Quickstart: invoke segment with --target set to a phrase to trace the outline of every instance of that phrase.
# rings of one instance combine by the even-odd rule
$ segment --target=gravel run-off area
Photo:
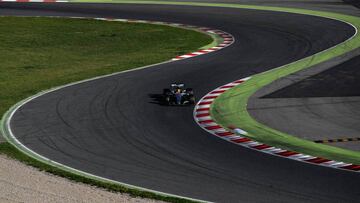
[[[63,203],[70,202],[103,202],[101,203],[110,202],[135,202],[139,203],[144,202],[161,202],[153,200],[138,198],[134,198],[126,194],[116,193],[109,192],[95,187],[75,182],[59,177],[40,171],[36,168],[30,167],[18,161],[9,158],[3,155],[0,155],[0,202],[4,203],[7,202],[59,202]]]

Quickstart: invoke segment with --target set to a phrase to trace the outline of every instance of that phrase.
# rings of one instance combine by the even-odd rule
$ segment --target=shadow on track
[[[148,96],[153,100],[148,103],[157,104],[161,106],[169,106],[165,101],[164,96],[161,94],[148,94]]]

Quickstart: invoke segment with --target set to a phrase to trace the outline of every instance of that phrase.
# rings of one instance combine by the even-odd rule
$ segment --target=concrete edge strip
[[[7,141],[13,145],[18,149],[29,156],[39,161],[61,169],[75,174],[96,180],[114,184],[118,184],[128,188],[149,192],[160,195],[165,196],[178,198],[200,202],[207,202],[207,201],[166,193],[132,185],[91,174],[62,164],[47,158],[39,154],[28,148],[16,138],[11,129],[11,119],[17,110],[27,103],[35,99],[48,93],[56,91],[63,88],[107,77],[112,76],[143,69],[184,59],[186,59],[201,55],[217,51],[227,47],[233,44],[235,40],[233,36],[226,32],[216,29],[176,23],[143,20],[125,19],[101,18],[77,17],[71,17],[51,16],[49,17],[56,18],[87,19],[134,23],[142,23],[162,25],[177,27],[201,32],[212,36],[217,35],[222,41],[220,44],[218,43],[213,47],[207,49],[203,49],[187,54],[176,57],[168,61],[137,68],[101,76],[88,79],[76,82],[46,90],[23,100],[11,107],[4,115],[0,124],[0,131]]]
[[[293,151],[286,150],[268,145],[263,143],[258,142],[247,137],[247,132],[239,128],[232,126],[227,127],[229,130],[226,129],[219,124],[215,122],[210,113],[210,109],[212,104],[214,100],[222,94],[231,89],[245,82],[252,77],[248,77],[246,78],[240,79],[219,87],[210,92],[200,99],[195,106],[193,114],[195,120],[200,127],[206,131],[218,137],[234,144],[273,155],[288,158],[294,160],[317,165],[329,167],[351,171],[360,172],[360,165],[331,160],[320,157],[316,157],[309,155],[303,154]]]
[[[347,138],[338,138],[330,139],[316,140],[313,142],[318,143],[332,143],[347,142],[353,142],[360,141],[360,137],[349,137]]]

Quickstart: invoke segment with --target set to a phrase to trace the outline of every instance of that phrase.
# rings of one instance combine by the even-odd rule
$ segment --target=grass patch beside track
[[[131,69],[166,61],[176,56],[196,50],[200,47],[206,47],[212,45],[216,39],[200,32],[167,26],[150,24],[100,21],[88,19],[23,17],[0,17],[0,36],[2,44],[0,48],[0,89],[0,115],[4,114],[10,107],[21,100],[46,89],[98,76]],[[36,155],[25,154],[9,143],[0,143],[0,153],[1,153],[47,172],[76,181],[104,188],[110,191],[129,193],[130,195],[172,202],[192,202],[192,201],[131,187],[125,186],[71,170],[51,162],[39,161]],[[1,123],[4,124],[6,117]]]
[[[0,17],[0,36],[1,40],[0,55],[0,90],[0,111],[1,115],[15,103],[40,91],[53,87],[93,77],[112,73],[166,61],[177,55],[187,53],[212,42],[212,38],[198,32],[166,26],[137,23],[107,22],[87,19],[41,18]]]

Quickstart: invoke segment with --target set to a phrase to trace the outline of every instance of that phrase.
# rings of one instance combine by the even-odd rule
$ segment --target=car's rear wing
[[[172,86],[170,87],[174,88],[176,87],[183,88],[184,88],[185,85],[182,83],[174,83],[170,85]]]

